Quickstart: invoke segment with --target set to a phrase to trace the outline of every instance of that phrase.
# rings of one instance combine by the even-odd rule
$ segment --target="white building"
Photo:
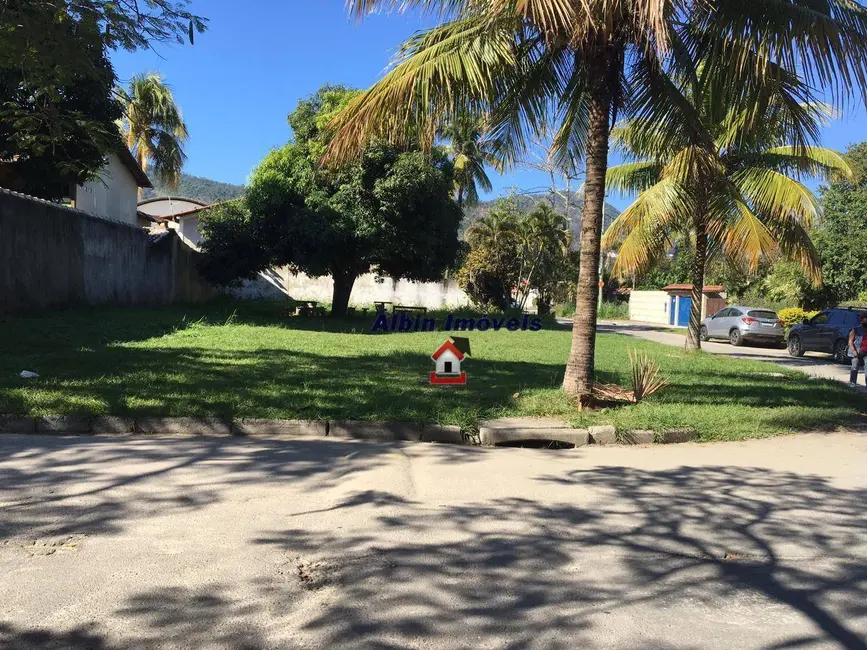
[[[96,179],[75,187],[71,203],[72,207],[95,215],[130,224],[134,226],[139,225],[137,210],[138,194],[139,188],[151,188],[152,184],[130,151],[124,147],[116,153],[109,154],[105,165]]]
[[[138,207],[139,212],[160,222],[165,223],[167,227],[175,228],[186,242],[198,247],[202,239],[198,230],[199,220],[199,213],[209,205],[197,200],[180,197],[156,197],[139,202]]]

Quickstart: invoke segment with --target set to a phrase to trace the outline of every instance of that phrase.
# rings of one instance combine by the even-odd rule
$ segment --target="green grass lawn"
[[[542,332],[471,332],[472,358],[463,365],[468,374],[467,387],[433,387],[428,384],[432,353],[447,336],[442,332],[368,334],[372,317],[336,322],[326,319],[287,318],[276,304],[221,302],[205,306],[161,309],[102,309],[62,311],[0,320],[0,413],[39,415],[78,413],[129,415],[195,415],[327,419],[381,419],[458,424],[471,429],[480,419],[504,415],[561,415],[577,426],[612,423],[620,429],[694,426],[706,440],[754,437],[801,430],[826,430],[859,422],[867,405],[863,396],[836,382],[812,380],[773,365],[706,354],[688,354],[676,348],[613,334],[599,335],[597,349],[598,380],[629,385],[628,347],[654,355],[672,385],[638,405],[587,413],[578,413],[559,390],[571,333],[550,322]],[[23,381],[17,375],[23,369],[38,371],[40,379]],[[785,380],[768,373],[783,373]]]

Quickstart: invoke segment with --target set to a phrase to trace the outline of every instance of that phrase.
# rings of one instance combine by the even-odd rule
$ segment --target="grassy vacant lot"
[[[762,363],[703,354],[687,354],[677,349],[608,333],[598,338],[597,369],[599,380],[629,385],[627,347],[646,351],[656,357],[671,386],[640,405],[579,414],[559,391],[571,333],[552,324],[541,332],[472,332],[472,358],[465,365],[469,378],[467,387],[429,387],[430,355],[446,337],[445,333],[367,334],[372,317],[333,323],[327,319],[287,318],[274,303],[221,303],[206,306],[163,309],[98,309],[55,312],[0,321],[0,412],[37,415],[76,413],[114,414],[207,415],[242,417],[381,419],[448,423],[472,427],[479,419],[502,415],[563,415],[575,425],[612,423],[622,429],[694,426],[705,439],[733,439],[812,429],[829,429],[858,422],[867,404],[862,396],[835,382],[808,380],[802,375]],[[39,372],[39,380],[23,380],[16,377],[23,368]]]

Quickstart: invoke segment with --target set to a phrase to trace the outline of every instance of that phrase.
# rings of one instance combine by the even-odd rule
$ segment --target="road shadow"
[[[373,443],[324,439],[279,440],[263,438],[179,438],[153,436],[103,437],[17,436],[5,435],[0,437],[0,503],[0,540],[53,540],[70,535],[117,535],[125,531],[125,522],[136,517],[197,511],[231,498],[233,486],[305,481],[311,490],[326,490],[385,464],[398,443]],[[220,483],[188,490],[178,489],[167,494],[146,489],[150,482],[170,479],[175,473],[190,469],[200,472],[220,472]],[[484,458],[484,449],[429,443],[427,453],[441,463],[452,465],[478,462]],[[114,471],[119,466],[139,466],[145,464],[147,471],[132,471],[119,475]],[[14,466],[20,462],[26,463],[26,470]]]
[[[152,647],[256,649],[270,647],[356,647],[394,649],[426,645],[446,649],[474,646],[544,649],[634,647],[682,650],[707,646],[696,639],[730,639],[717,647],[803,648],[823,645],[863,650],[867,620],[867,520],[862,516],[867,490],[842,488],[823,477],[758,467],[686,466],[657,470],[620,466],[604,466],[542,474],[534,478],[536,488],[493,499],[468,492],[465,502],[438,506],[383,489],[358,489],[323,509],[299,507],[290,518],[263,529],[246,543],[284,558],[256,579],[188,587],[169,586],[133,592],[93,626],[68,630],[0,625],[0,648],[56,648],[121,650]],[[167,464],[164,474],[147,473],[140,481],[167,480],[187,459],[205,473],[210,459],[220,464],[225,483],[201,499],[182,484],[167,499],[202,511],[240,485],[277,479],[305,481],[311,490],[345,481],[351,473],[376,466],[394,446],[302,441],[246,446],[185,441],[181,447],[146,452]],[[106,449],[82,446],[97,475],[76,480],[81,473],[77,460],[58,466],[49,449],[22,447],[22,453],[42,453],[46,458],[34,474],[37,485],[56,473],[78,491],[94,481],[99,487],[82,503],[93,511],[116,500],[124,504],[104,534],[123,529],[125,520],[146,515],[138,501],[148,488],[130,492],[135,476],[115,485],[100,480],[97,469]],[[436,447],[437,463],[474,462],[495,451]],[[326,509],[367,522],[362,527],[324,528],[316,523]],[[54,511],[50,519],[80,516],[84,513]],[[348,459],[330,445],[361,453]],[[24,483],[14,476],[9,484],[21,493]],[[111,462],[121,461],[130,450],[119,449]]]

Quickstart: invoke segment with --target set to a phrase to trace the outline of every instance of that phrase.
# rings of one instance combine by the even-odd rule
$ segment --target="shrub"
[[[806,318],[810,318],[819,312],[813,311],[806,311],[799,307],[790,307],[778,311],[778,317],[783,323],[787,334],[794,325],[801,323]]]
[[[603,301],[600,309],[598,313],[598,320],[627,320],[629,317],[629,304],[625,301]]]

